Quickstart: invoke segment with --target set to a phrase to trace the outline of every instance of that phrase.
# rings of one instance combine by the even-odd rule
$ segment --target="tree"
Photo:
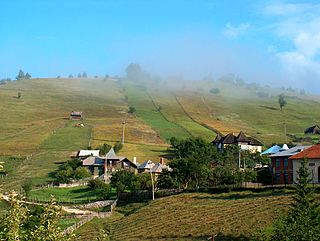
[[[30,192],[32,189],[33,184],[31,180],[30,179],[26,181],[21,185],[21,186],[27,198],[29,196]]]
[[[292,207],[287,216],[281,219],[276,223],[275,228],[273,232],[271,240],[304,241],[313,241],[320,240],[320,216],[319,203],[315,203],[314,190],[310,185],[310,174],[307,166],[308,162],[305,158],[302,162],[298,172],[299,177],[296,187],[294,200],[295,202]]]
[[[118,143],[115,143],[114,148],[113,146],[115,153],[117,153],[123,148],[123,144],[120,142],[116,142]]]
[[[83,71],[82,78],[87,78],[87,74],[88,73],[84,72]]]
[[[278,102],[281,110],[282,112],[282,109],[287,103],[285,99],[285,95],[283,93],[279,95]]]
[[[25,75],[23,71],[21,69],[16,77],[16,80],[21,80],[25,79]]]
[[[31,79],[31,75],[27,72],[25,76],[25,79]]]
[[[9,200],[10,208],[8,212],[2,220],[1,224],[0,233],[1,240],[13,241],[17,241],[22,240],[23,233],[23,229],[22,228],[28,217],[28,209],[24,206],[19,197],[12,194],[11,194],[9,198]]]
[[[112,146],[106,143],[102,144],[104,145],[98,147],[98,148],[100,151],[100,155],[106,155],[108,153]]]
[[[80,166],[79,168],[78,166],[74,172],[74,178],[78,180],[86,178],[91,177],[92,174],[91,174],[89,170],[85,167]]]
[[[22,92],[18,92],[17,94],[17,98],[20,99],[22,94],[20,93]]]
[[[79,78],[83,77],[82,76],[80,72],[77,76]]]
[[[127,78],[131,80],[135,81],[139,80],[142,75],[142,70],[139,64],[131,63],[126,69]]]
[[[120,170],[120,171],[113,173],[111,179],[111,183],[110,181],[111,186],[117,189],[117,193],[119,193],[123,192],[127,189],[131,191],[135,191],[136,190],[138,185],[137,178],[133,172],[128,171],[124,170]]]
[[[69,78],[73,78],[73,75],[71,74],[67,77]]]
[[[130,106],[128,112],[128,113],[132,114],[136,112],[136,111],[135,107]]]

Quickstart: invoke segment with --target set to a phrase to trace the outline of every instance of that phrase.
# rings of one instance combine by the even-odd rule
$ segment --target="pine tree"
[[[23,71],[21,69],[16,77],[16,80],[21,80],[25,79],[25,75]]]

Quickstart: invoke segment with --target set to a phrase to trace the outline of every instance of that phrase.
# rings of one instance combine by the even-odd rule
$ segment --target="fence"
[[[80,227],[86,223],[90,221],[95,217],[100,218],[106,218],[111,216],[113,211],[117,204],[118,200],[119,199],[115,199],[110,205],[110,211],[108,212],[93,212],[90,214],[82,215],[76,214],[72,215],[68,215],[68,218],[82,218],[80,221],[69,227],[64,230],[62,234],[67,235],[73,232]]]

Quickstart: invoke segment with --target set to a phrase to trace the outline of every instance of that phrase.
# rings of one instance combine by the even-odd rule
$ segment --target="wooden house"
[[[72,111],[70,114],[70,120],[83,120],[84,117],[83,112],[77,111]]]

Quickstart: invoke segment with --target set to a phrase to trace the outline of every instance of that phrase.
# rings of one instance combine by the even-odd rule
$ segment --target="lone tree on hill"
[[[285,95],[283,93],[279,95],[278,102],[281,110],[282,112],[282,109],[287,103],[285,99]]]
[[[25,79],[31,79],[31,75],[27,72],[25,76]]]
[[[25,75],[23,71],[21,69],[16,77],[16,80],[21,80],[25,79]]]

